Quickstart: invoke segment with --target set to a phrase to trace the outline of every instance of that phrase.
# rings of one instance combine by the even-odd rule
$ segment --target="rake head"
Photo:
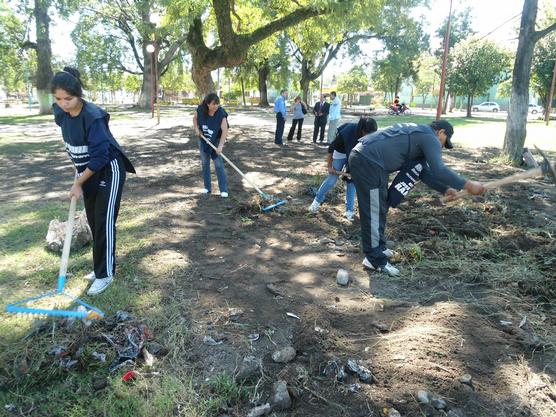
[[[86,320],[100,319],[104,317],[104,313],[100,310],[90,305],[82,300],[67,293],[62,290],[51,291],[38,296],[29,298],[10,304],[6,305],[6,311],[10,313],[36,315],[40,316],[65,317]],[[71,310],[60,307],[67,306],[74,302],[83,307],[85,309]]]

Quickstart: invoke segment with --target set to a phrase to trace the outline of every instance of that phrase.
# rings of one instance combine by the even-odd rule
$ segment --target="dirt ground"
[[[168,122],[157,129],[137,128],[118,134],[139,172],[129,179],[122,204],[152,206],[166,215],[148,219],[151,250],[147,261],[166,272],[158,278],[164,293],[163,303],[181,301],[181,314],[192,324],[187,352],[182,352],[184,365],[193,369],[200,381],[222,371],[236,374],[245,356],[253,356],[262,363],[262,373],[255,376],[250,398],[221,410],[220,415],[243,416],[256,404],[267,402],[273,381],[286,380],[293,403],[292,408],[276,416],[383,416],[393,407],[403,416],[500,417],[519,416],[546,417],[556,415],[555,295],[556,235],[556,190],[546,179],[522,182],[486,195],[442,206],[434,193],[419,186],[401,206],[389,213],[387,235],[391,248],[398,252],[393,261],[402,271],[401,277],[395,278],[363,270],[358,218],[352,224],[343,218],[343,190],[338,185],[315,216],[307,213],[312,191],[323,178],[326,148],[310,144],[311,123],[307,121],[302,142],[279,148],[273,144],[272,120],[254,113],[243,126],[233,125],[224,153],[266,192],[288,200],[286,205],[264,214],[261,210],[262,199],[228,166],[230,198],[220,199],[214,174],[212,195],[201,196],[202,181],[196,140],[190,127]],[[493,148],[459,149],[446,153],[445,161],[461,173],[482,180],[500,178],[517,170],[492,163],[499,151]],[[61,172],[38,184],[25,176],[22,165],[12,165],[15,184],[1,191],[10,198],[26,193],[56,197],[57,181],[68,172]],[[332,363],[344,364],[352,358],[372,371],[373,383],[367,384],[348,374],[344,381],[338,381],[335,372],[324,371]],[[286,365],[273,362],[271,352],[289,344],[296,349],[296,358]],[[446,407],[441,410],[418,402],[417,391],[426,390],[445,399]],[[336,273],[340,267],[350,272],[350,286],[337,286]],[[208,346],[202,342],[206,335],[224,343]],[[459,382],[464,373],[472,376],[472,385]],[[47,162],[36,160],[35,170]]]

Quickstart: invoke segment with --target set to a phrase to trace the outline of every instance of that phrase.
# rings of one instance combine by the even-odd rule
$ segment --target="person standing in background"
[[[325,127],[327,122],[330,106],[330,104],[326,102],[325,96],[321,93],[320,99],[315,105],[313,109],[313,113],[315,117],[314,123],[313,142],[314,144],[317,140],[317,136],[319,136],[319,142],[323,144]]]
[[[280,146],[283,146],[283,138],[284,128],[286,120],[287,110],[286,105],[286,101],[288,94],[288,90],[284,89],[280,91],[280,94],[275,101],[274,107],[274,111],[276,114],[276,120],[275,143]]]
[[[292,123],[287,139],[287,140],[292,142],[295,131],[296,125],[298,126],[297,137],[298,143],[301,139],[302,130],[305,114],[307,113],[307,109],[306,105],[302,100],[300,96],[296,96],[292,105],[291,108],[293,115]]]
[[[327,141],[330,145],[334,140],[336,136],[336,132],[337,128],[341,115],[341,102],[335,91],[331,91],[331,100],[329,114],[329,124],[327,136]]]

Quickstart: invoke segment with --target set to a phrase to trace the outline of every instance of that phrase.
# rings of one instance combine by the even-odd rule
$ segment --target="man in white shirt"
[[[334,90],[331,94],[331,98],[332,100],[330,104],[329,119],[329,124],[327,136],[327,141],[329,144],[333,142],[335,138],[336,134],[337,127],[341,116],[341,101]]]

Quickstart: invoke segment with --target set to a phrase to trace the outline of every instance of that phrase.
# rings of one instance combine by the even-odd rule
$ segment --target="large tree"
[[[52,112],[51,105],[51,95],[49,89],[49,84],[53,76],[52,65],[52,56],[50,34],[50,20],[49,11],[52,5],[52,0],[35,0],[31,6],[26,3],[22,4],[22,9],[34,19],[36,40],[35,42],[27,40],[21,45],[25,48],[32,49],[36,52],[36,64],[37,62],[35,82],[39,101],[40,114],[49,114]]]
[[[507,75],[510,63],[510,58],[508,53],[491,41],[472,38],[468,38],[455,45],[451,53],[448,70],[447,83],[451,91],[458,95],[463,95],[467,96],[467,117],[471,117],[471,109],[473,98],[477,95],[485,92],[496,83],[503,80]]]
[[[131,2],[124,0],[91,0],[80,14],[80,20],[75,30],[75,34],[87,34],[75,39],[79,51],[84,51],[84,56],[89,56],[91,62],[102,60],[111,68],[115,63],[120,71],[142,76],[142,85],[139,105],[144,108],[150,107],[153,97],[153,86],[155,82],[159,84],[160,77],[166,72],[171,62],[176,59],[187,37],[187,32],[192,16],[196,16],[204,10],[205,0],[181,0],[177,1],[155,0],[138,0]],[[88,50],[94,38],[98,39],[97,50],[92,52]],[[148,52],[148,45],[154,46],[154,53]],[[107,51],[99,51],[102,47]]]
[[[223,67],[233,67],[241,65],[245,60],[250,47],[278,32],[286,29],[312,17],[345,7],[351,0],[338,1],[326,0],[317,4],[306,1],[277,1],[273,2],[263,1],[254,1],[242,3],[234,0],[213,0],[211,11],[217,31],[214,35],[215,39],[212,46],[207,45],[205,22],[210,20],[211,14],[206,12],[195,17],[189,29],[187,40],[187,46],[192,58],[192,77],[200,93],[205,94],[214,90],[214,85],[211,75],[212,70]]]
[[[379,89],[393,96],[398,93],[404,81],[415,81],[417,77],[419,61],[419,57],[428,47],[428,36],[425,34],[421,23],[408,16],[397,16],[400,23],[397,27],[397,33],[392,34],[384,38],[384,50],[376,55],[377,57],[373,64],[373,70],[372,79],[375,89]]]
[[[30,76],[29,65],[29,58],[19,46],[23,43],[25,35],[25,26],[10,8],[7,4],[5,0],[0,0],[0,67],[3,69],[0,73],[0,84],[4,87],[6,94],[20,90],[23,86],[24,79],[25,75]]]
[[[349,72],[341,75],[338,79],[337,87],[338,91],[344,93],[348,94],[348,104],[352,104],[353,97],[356,93],[363,92],[367,92],[369,85],[369,79],[362,65],[353,67]]]
[[[512,78],[512,92],[506,124],[506,130],[504,139],[503,152],[508,159],[515,165],[519,165],[522,160],[522,153],[526,135],[526,129],[529,99],[529,87],[533,54],[536,43],[556,29],[556,22],[547,25],[540,30],[536,30],[536,25],[538,5],[538,0],[525,0],[521,15],[518,45],[514,63]]]

